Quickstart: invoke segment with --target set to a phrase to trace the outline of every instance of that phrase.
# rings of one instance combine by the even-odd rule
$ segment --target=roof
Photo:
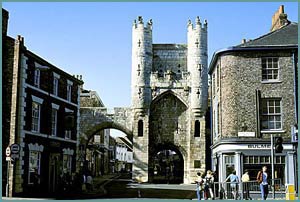
[[[255,39],[242,44],[236,45],[238,46],[233,46],[214,52],[212,59],[209,66],[209,70],[208,73],[211,73],[214,67],[214,65],[220,55],[227,52],[231,52],[240,51],[238,52],[247,51],[269,50],[292,49],[298,49],[298,23],[293,22],[286,25],[281,28],[274,31],[266,34]]]
[[[294,45],[298,45],[298,24],[296,23],[289,23],[289,24],[281,28],[269,33],[255,39],[242,44],[235,46],[238,47],[254,47],[273,46],[281,46]]]
[[[33,58],[40,63],[45,64],[51,68],[56,70],[60,74],[65,75],[68,79],[73,81],[74,82],[79,83],[77,84],[82,85],[84,82],[83,81],[78,79],[74,76],[73,76],[67,72],[55,66],[46,60],[36,54],[31,51],[30,51],[27,49],[25,49],[27,56],[29,56]]]

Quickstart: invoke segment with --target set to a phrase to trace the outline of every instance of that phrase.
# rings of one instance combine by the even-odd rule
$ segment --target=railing
[[[231,199],[239,200],[257,198],[261,198],[260,195],[261,191],[260,188],[260,184],[256,181],[250,181],[248,182],[238,182],[240,183],[232,182],[215,182],[213,188],[214,198],[219,199],[228,200],[226,199]],[[281,181],[281,179],[275,179],[271,181],[270,181],[268,186],[269,192],[269,197],[272,192],[273,191],[271,185],[272,185],[272,181],[274,181],[274,187],[275,193],[277,198],[282,198],[284,193],[285,193],[285,188]]]

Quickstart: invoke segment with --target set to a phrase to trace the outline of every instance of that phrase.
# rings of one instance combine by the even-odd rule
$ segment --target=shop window
[[[39,174],[40,176],[40,166],[41,152],[37,151],[30,151],[29,154],[29,167],[28,180],[28,184],[39,183],[38,181],[37,183],[38,177]]]
[[[194,168],[201,168],[201,161],[199,160],[194,160]]]
[[[72,164],[72,156],[70,155],[63,155],[63,171],[64,173],[68,173],[71,174]]]
[[[200,137],[200,122],[201,121],[197,120],[195,122],[194,137]]]
[[[235,161],[234,163],[235,157],[232,155],[227,155],[229,156],[225,156],[225,160],[226,176],[227,176],[232,173],[235,169]]]
[[[143,136],[143,122],[144,121],[140,120],[138,122],[138,136],[141,137]]]

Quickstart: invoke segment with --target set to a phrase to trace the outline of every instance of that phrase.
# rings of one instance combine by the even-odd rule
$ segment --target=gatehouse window
[[[143,122],[144,121],[140,120],[138,122],[138,136],[141,137],[143,136]]]
[[[261,129],[264,130],[278,130],[282,129],[281,110],[281,100],[279,99],[262,99],[262,106],[261,125]]]
[[[200,137],[200,122],[201,121],[197,120],[196,119],[195,124],[194,137]]]
[[[201,168],[201,161],[199,160],[194,160],[194,168]]]
[[[262,58],[262,80],[265,81],[271,81],[278,80],[279,78],[279,62],[277,57],[268,57],[266,58]]]

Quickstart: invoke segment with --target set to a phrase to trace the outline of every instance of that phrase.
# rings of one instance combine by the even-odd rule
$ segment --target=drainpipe
[[[298,105],[297,98],[298,94],[297,81],[297,73],[298,75],[297,66],[297,62],[295,56],[295,52],[293,52],[292,57],[293,68],[294,80],[294,100],[295,106],[294,104],[295,110],[295,124],[298,124]]]
[[[257,128],[257,137],[259,138],[261,137],[260,130],[260,101],[261,93],[259,89],[256,89],[256,112]]]

